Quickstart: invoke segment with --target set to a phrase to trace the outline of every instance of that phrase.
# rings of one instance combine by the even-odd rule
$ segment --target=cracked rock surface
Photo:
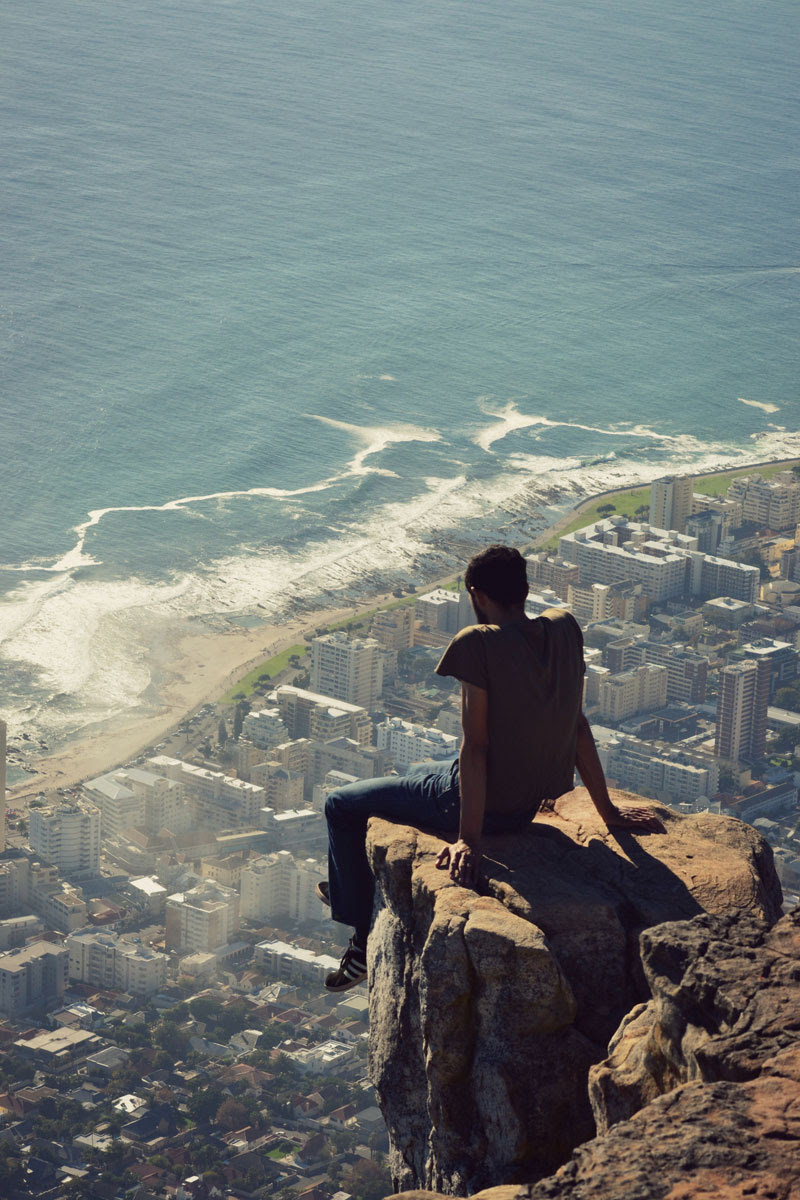
[[[643,965],[653,1000],[637,1008],[621,1025],[610,1045],[608,1057],[590,1071],[590,1094],[598,1128],[601,1133],[630,1116],[654,1098],[685,1082],[745,1081],[758,1077],[778,1052],[800,1044],[800,908],[771,927],[747,914],[724,917],[700,916],[689,922],[670,923],[645,932],[641,937]]]
[[[668,828],[665,836],[607,832],[582,788],[561,799],[520,835],[486,838],[482,895],[455,886],[433,864],[441,839],[404,826],[372,820],[367,844],[378,887],[376,922],[370,940],[370,1070],[389,1131],[395,1184],[464,1196],[495,1184],[539,1180],[563,1164],[574,1147],[592,1138],[595,1128],[587,1091],[588,1069],[606,1056],[608,1044],[624,1015],[650,997],[638,945],[641,932],[663,922],[745,911],[762,932],[780,913],[780,890],[768,845],[752,828],[730,818],[707,816],[682,817],[653,803]],[[615,792],[618,802],[642,799]]]

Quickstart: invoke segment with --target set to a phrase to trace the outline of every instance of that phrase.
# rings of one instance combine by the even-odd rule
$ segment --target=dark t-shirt
[[[536,619],[523,617],[504,625],[474,625],[459,632],[444,652],[435,672],[481,687],[488,692],[487,812],[507,813],[533,808],[545,798],[556,798],[573,787],[577,723],[581,708],[584,667],[582,633],[574,617],[561,609],[549,609]]]

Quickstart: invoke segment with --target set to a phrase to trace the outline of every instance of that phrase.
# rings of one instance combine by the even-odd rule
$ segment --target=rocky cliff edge
[[[390,1135],[390,1162],[396,1186],[465,1195],[493,1185],[540,1180],[565,1162],[574,1148],[594,1137],[595,1125],[587,1084],[590,1069],[606,1058],[609,1042],[632,1009],[633,1042],[617,1052],[624,1058],[593,1078],[593,1094],[603,1128],[629,1114],[680,1078],[680,1068],[654,1052],[653,1015],[651,992],[639,946],[641,933],[663,922],[746,914],[763,933],[780,915],[780,890],[768,845],[752,828],[732,819],[712,815],[682,817],[654,803],[667,829],[663,836],[607,832],[582,788],[560,799],[521,835],[486,839],[482,895],[457,887],[433,864],[441,838],[376,819],[370,823],[368,848],[378,887],[377,914],[370,942],[370,1069]],[[618,802],[640,798],[614,793]]]

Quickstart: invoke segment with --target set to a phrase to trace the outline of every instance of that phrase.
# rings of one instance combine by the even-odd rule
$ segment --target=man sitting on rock
[[[457,835],[456,843],[443,846],[436,861],[456,884],[474,888],[479,878],[482,836],[520,831],[529,824],[544,800],[554,799],[573,788],[575,767],[607,827],[645,832],[663,828],[650,810],[636,807],[617,808],[610,799],[591,731],[582,710],[583,638],[575,618],[565,611],[552,608],[533,620],[524,614],[528,588],[525,559],[512,547],[493,546],[472,558],[464,576],[478,623],[457,633],[443,654],[435,672],[461,681],[463,741],[458,759],[416,767],[407,775],[358,781],[329,793],[325,808],[329,834],[329,880],[318,887],[318,894],[331,908],[334,920],[353,926],[355,931],[338,969],[326,978],[326,989],[336,991],[348,989],[366,978],[366,945],[372,917],[374,882],[368,863],[365,844],[368,818],[374,816]]]

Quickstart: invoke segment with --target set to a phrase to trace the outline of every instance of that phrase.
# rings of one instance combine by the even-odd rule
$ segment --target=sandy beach
[[[299,642],[316,629],[351,620],[392,601],[394,595],[390,591],[363,597],[357,605],[316,611],[297,619],[252,630],[187,636],[180,641],[174,658],[162,666],[169,679],[161,692],[162,708],[156,715],[135,717],[128,715],[107,721],[63,750],[38,760],[38,773],[8,789],[8,798],[17,805],[40,792],[73,786],[130,761],[161,740],[202,705],[216,701],[255,666]],[[623,494],[633,489],[626,487],[591,495],[537,535],[537,546],[560,532],[600,498]],[[746,468],[751,472],[767,466],[793,465],[797,459],[758,463]],[[427,590],[453,581],[455,574],[425,582]],[[711,473],[718,476],[739,473],[744,469],[740,466]]]

